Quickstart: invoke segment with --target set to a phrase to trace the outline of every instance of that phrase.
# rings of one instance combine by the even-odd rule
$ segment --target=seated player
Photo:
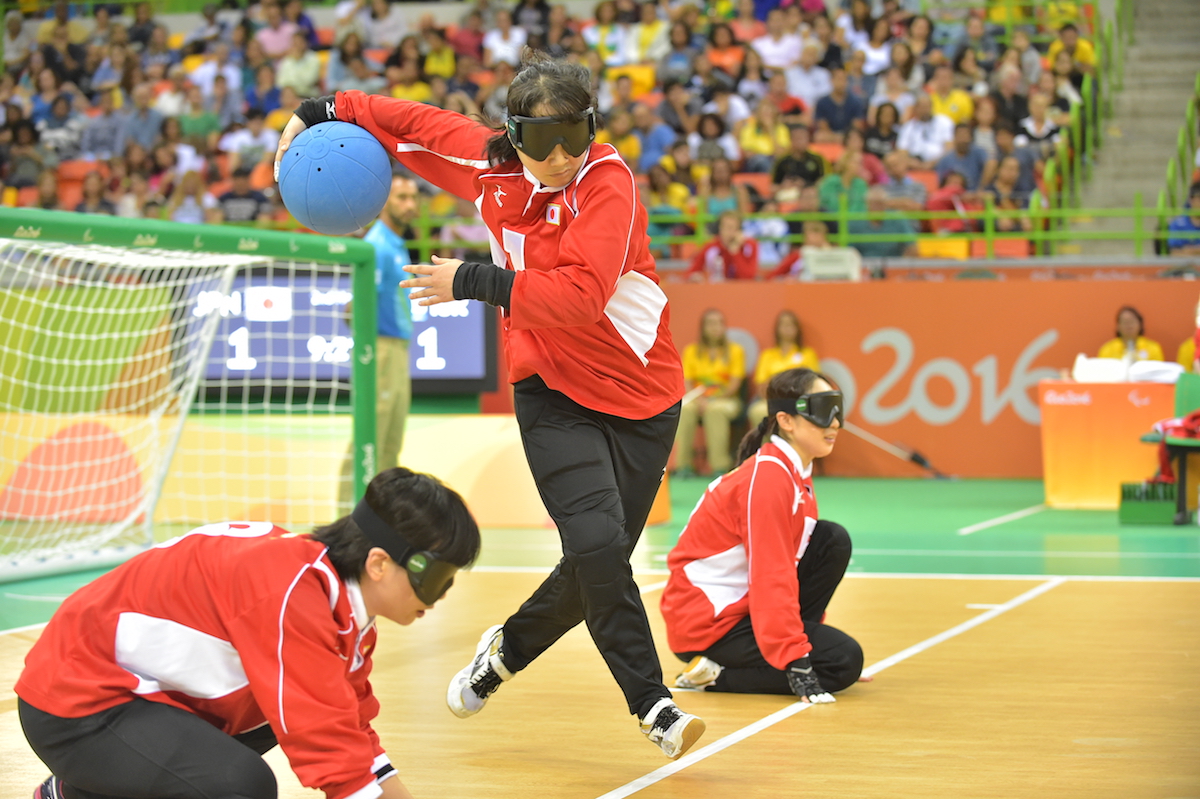
[[[738,450],[739,465],[730,473],[710,484],[668,557],[669,579],[660,602],[671,650],[688,666],[675,682],[676,688],[745,693],[793,694],[804,702],[833,703],[832,695],[859,680],[864,660],[860,645],[846,633],[824,623],[825,610],[841,580],[851,557],[851,541],[843,526],[819,518],[811,478],[812,461],[831,453],[843,419],[844,397],[821,373],[800,367],[781,372],[769,381],[766,394],[769,416],[745,436]]]
[[[145,552],[76,592],[62,604],[30,652],[16,689],[20,721],[32,749],[53,773],[34,793],[34,799],[97,799],[115,797],[275,799],[275,776],[260,755],[279,743],[303,785],[323,789],[328,799],[403,799],[412,796],[398,778],[370,723],[380,709],[369,682],[378,615],[405,626],[424,615],[448,590],[458,569],[472,563],[480,548],[479,530],[460,496],[430,476],[395,467],[376,475],[354,512],[308,535],[294,534],[266,522],[212,523]]]

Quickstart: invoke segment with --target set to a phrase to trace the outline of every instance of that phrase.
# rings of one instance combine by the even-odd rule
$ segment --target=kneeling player
[[[710,484],[668,558],[670,576],[661,601],[670,647],[688,666],[675,682],[677,688],[748,693],[794,694],[805,702],[833,702],[832,693],[852,685],[862,674],[862,647],[846,633],[823,623],[825,610],[849,563],[852,545],[844,527],[818,518],[811,478],[812,460],[830,454],[843,418],[844,397],[820,374],[808,369],[790,369],[771,378],[766,391],[768,416],[741,441],[737,468]]]
[[[375,476],[354,512],[308,535],[293,534],[264,521],[208,524],[140,555],[76,592],[63,603],[29,654],[17,688],[20,721],[32,748],[54,774],[34,792],[35,799],[209,799],[275,799],[275,777],[260,755],[279,743],[302,784],[324,790],[328,799],[410,798],[369,724],[380,708],[368,681],[376,639],[375,616],[410,625],[444,595],[458,569],[474,561],[480,546],[478,527],[459,495],[429,476],[394,467]]]

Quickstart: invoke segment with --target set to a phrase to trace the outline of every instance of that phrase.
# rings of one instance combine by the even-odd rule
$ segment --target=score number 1
[[[438,371],[446,369],[446,360],[438,356],[438,331],[436,327],[430,326],[420,333],[416,338],[416,343],[422,350],[422,355],[416,359],[415,365],[418,370],[427,371]]]

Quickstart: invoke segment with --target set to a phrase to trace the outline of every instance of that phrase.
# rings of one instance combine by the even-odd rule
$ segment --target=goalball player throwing
[[[378,615],[405,626],[426,613],[448,590],[458,569],[474,561],[480,546],[479,530],[460,496],[430,476],[394,467],[375,476],[354,512],[306,536],[290,533],[265,521],[209,524],[143,553],[76,592],[62,604],[29,654],[16,689],[21,724],[32,749],[54,774],[34,791],[34,799],[276,799],[275,776],[260,755],[279,743],[302,784],[323,790],[329,799],[410,799],[370,724],[380,709],[369,683]]]
[[[677,709],[666,686],[629,559],[659,487],[678,423],[683,382],[680,361],[668,329],[667,298],[659,286],[647,233],[647,216],[631,171],[611,145],[594,144],[596,120],[588,70],[583,67],[529,53],[509,89],[507,127],[499,132],[457,113],[419,103],[350,91],[304,102],[283,132],[277,162],[293,137],[309,125],[335,119],[361,125],[418,176],[478,206],[491,236],[492,264],[435,258],[435,264],[407,268],[418,276],[402,283],[422,305],[472,298],[504,308],[505,341],[516,414],[531,472],[562,540],[563,558],[540,588],[508,620],[485,631],[473,660],[449,685],[447,704],[460,718],[476,714],[495,690],[583,620],[624,694],[630,713],[638,715],[642,732],[670,758],[681,756],[704,731],[704,721]]]

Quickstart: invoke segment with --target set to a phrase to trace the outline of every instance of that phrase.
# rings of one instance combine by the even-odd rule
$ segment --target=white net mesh
[[[202,293],[227,294],[238,270],[262,263],[263,259],[0,239],[0,574],[7,576],[60,570],[121,557],[121,550],[144,545],[149,538],[154,504],[218,321],[191,313]]]
[[[337,494],[343,483],[342,468],[352,434],[350,407],[351,334],[343,316],[351,296],[352,266],[279,260],[261,267],[239,270],[227,295],[206,295],[196,311],[218,320],[213,347],[204,369],[196,398],[156,511],[160,539],[171,525],[189,525],[227,519],[268,520],[300,533],[337,518]],[[344,475],[344,493],[349,496],[349,474]]]

